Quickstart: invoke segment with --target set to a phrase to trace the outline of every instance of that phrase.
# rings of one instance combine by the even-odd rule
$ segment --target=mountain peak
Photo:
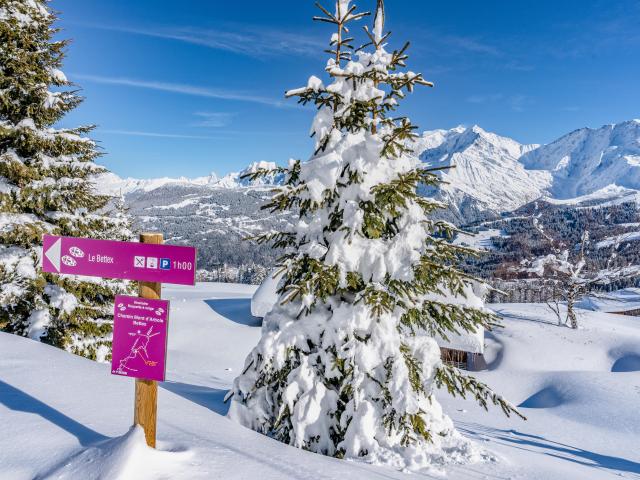
[[[273,170],[277,168],[276,162],[261,161],[251,163],[246,169],[242,170],[241,175],[251,174],[257,172],[261,170]]]
[[[456,166],[454,169],[442,171],[440,175],[446,183],[436,192],[427,191],[451,205],[456,222],[463,223],[479,218],[485,213],[495,214],[514,209],[540,197],[549,185],[550,177],[546,172],[528,172],[518,161],[523,152],[533,147],[523,145],[512,139],[488,132],[477,125],[469,127],[460,126],[447,131],[441,130],[426,133],[423,137],[423,150],[420,157],[423,162],[434,167],[443,167]]]
[[[547,145],[541,147],[524,155],[521,160],[527,169],[550,171],[553,175],[553,185],[550,192],[554,197],[561,199],[569,199],[590,194],[612,185],[638,190],[640,186],[640,124],[636,119],[615,124],[604,125],[599,128],[584,128],[576,130]]]
[[[277,168],[276,162],[260,161],[258,162],[254,162],[240,172],[230,173],[218,181],[217,186],[227,188],[271,186],[278,184],[282,181],[282,176],[278,174],[270,174],[254,180],[247,178],[247,175],[255,173],[261,170],[273,170]]]

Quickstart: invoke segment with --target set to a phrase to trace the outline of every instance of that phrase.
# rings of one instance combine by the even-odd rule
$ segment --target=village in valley
[[[606,87],[607,105],[582,92],[584,73],[599,69],[616,79],[637,75],[638,62],[608,64],[614,54],[628,60],[640,53],[636,34],[640,8],[631,0],[612,7],[588,0],[573,24],[558,21],[566,6],[491,6],[463,2],[464,8],[372,0],[253,2],[220,10],[219,2],[102,2],[79,5],[70,0],[0,0],[0,480],[324,479],[640,479],[640,126],[637,87],[622,82]],[[582,106],[537,107],[545,98],[522,93],[542,68],[549,87],[564,74],[566,100]],[[527,11],[530,18],[526,29],[506,21]],[[542,112],[563,119],[537,129]],[[204,157],[222,174],[190,175],[206,171]],[[459,126],[433,129],[456,119]]]

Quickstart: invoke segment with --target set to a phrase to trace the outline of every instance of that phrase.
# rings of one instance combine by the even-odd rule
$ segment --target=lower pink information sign
[[[169,305],[168,301],[125,296],[116,296],[115,303],[112,355],[112,374],[147,380],[165,381]]]

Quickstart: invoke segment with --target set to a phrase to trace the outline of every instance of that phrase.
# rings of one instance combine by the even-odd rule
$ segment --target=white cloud
[[[503,55],[503,52],[497,47],[474,38],[457,35],[445,35],[439,39],[443,44],[449,47],[452,47],[464,51],[498,57]]]
[[[150,132],[129,130],[112,130],[107,129],[103,130],[99,130],[98,133],[110,134],[115,135],[135,136],[144,137],[166,138],[175,139],[187,139],[210,140],[219,140],[221,137],[202,136],[165,133]]]
[[[133,79],[122,77],[109,77],[85,74],[76,74],[71,76],[78,79],[102,84],[126,86],[196,96],[208,98],[256,103],[270,106],[281,107],[286,106],[285,102],[279,100],[231,90],[196,86],[185,84],[179,84],[164,82]]]
[[[477,94],[467,97],[467,101],[470,103],[481,104],[492,103],[500,100],[504,98],[504,95],[499,93],[495,94]]]
[[[520,94],[510,95],[505,95],[501,93],[496,93],[492,94],[477,94],[467,97],[467,102],[481,105],[495,103],[504,104],[508,105],[510,109],[516,112],[521,112],[525,111],[526,107],[534,103],[533,98],[527,95]]]
[[[533,103],[533,99],[527,95],[517,94],[519,95],[514,95],[509,98],[509,104],[512,110],[516,112],[524,112],[527,106]]]
[[[316,55],[322,51],[326,43],[322,39],[288,31],[266,28],[262,26],[238,25],[227,25],[223,28],[210,29],[185,26],[153,27],[136,27],[82,24],[87,27],[146,36],[179,41],[218,50],[228,51],[257,58],[268,56],[291,55]]]
[[[191,126],[200,127],[204,127],[219,128],[224,127],[230,124],[232,119],[235,115],[235,113],[227,112],[197,112],[193,114],[201,119],[195,123]]]

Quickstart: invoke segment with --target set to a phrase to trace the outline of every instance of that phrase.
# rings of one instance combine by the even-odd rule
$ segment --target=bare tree
[[[547,300],[547,304],[557,317],[559,325],[568,325],[573,329],[578,329],[578,321],[575,306],[579,299],[597,285],[603,286],[623,278],[627,278],[638,274],[640,270],[639,266],[613,267],[619,245],[619,240],[614,244],[613,253],[609,259],[605,269],[597,271],[589,271],[586,267],[587,251],[589,243],[589,232],[585,231],[582,235],[579,246],[573,256],[569,249],[556,249],[555,253],[529,261],[523,262],[524,271],[531,273],[550,281],[552,285],[551,294]],[[563,319],[560,307],[561,302],[566,303],[566,314]]]

